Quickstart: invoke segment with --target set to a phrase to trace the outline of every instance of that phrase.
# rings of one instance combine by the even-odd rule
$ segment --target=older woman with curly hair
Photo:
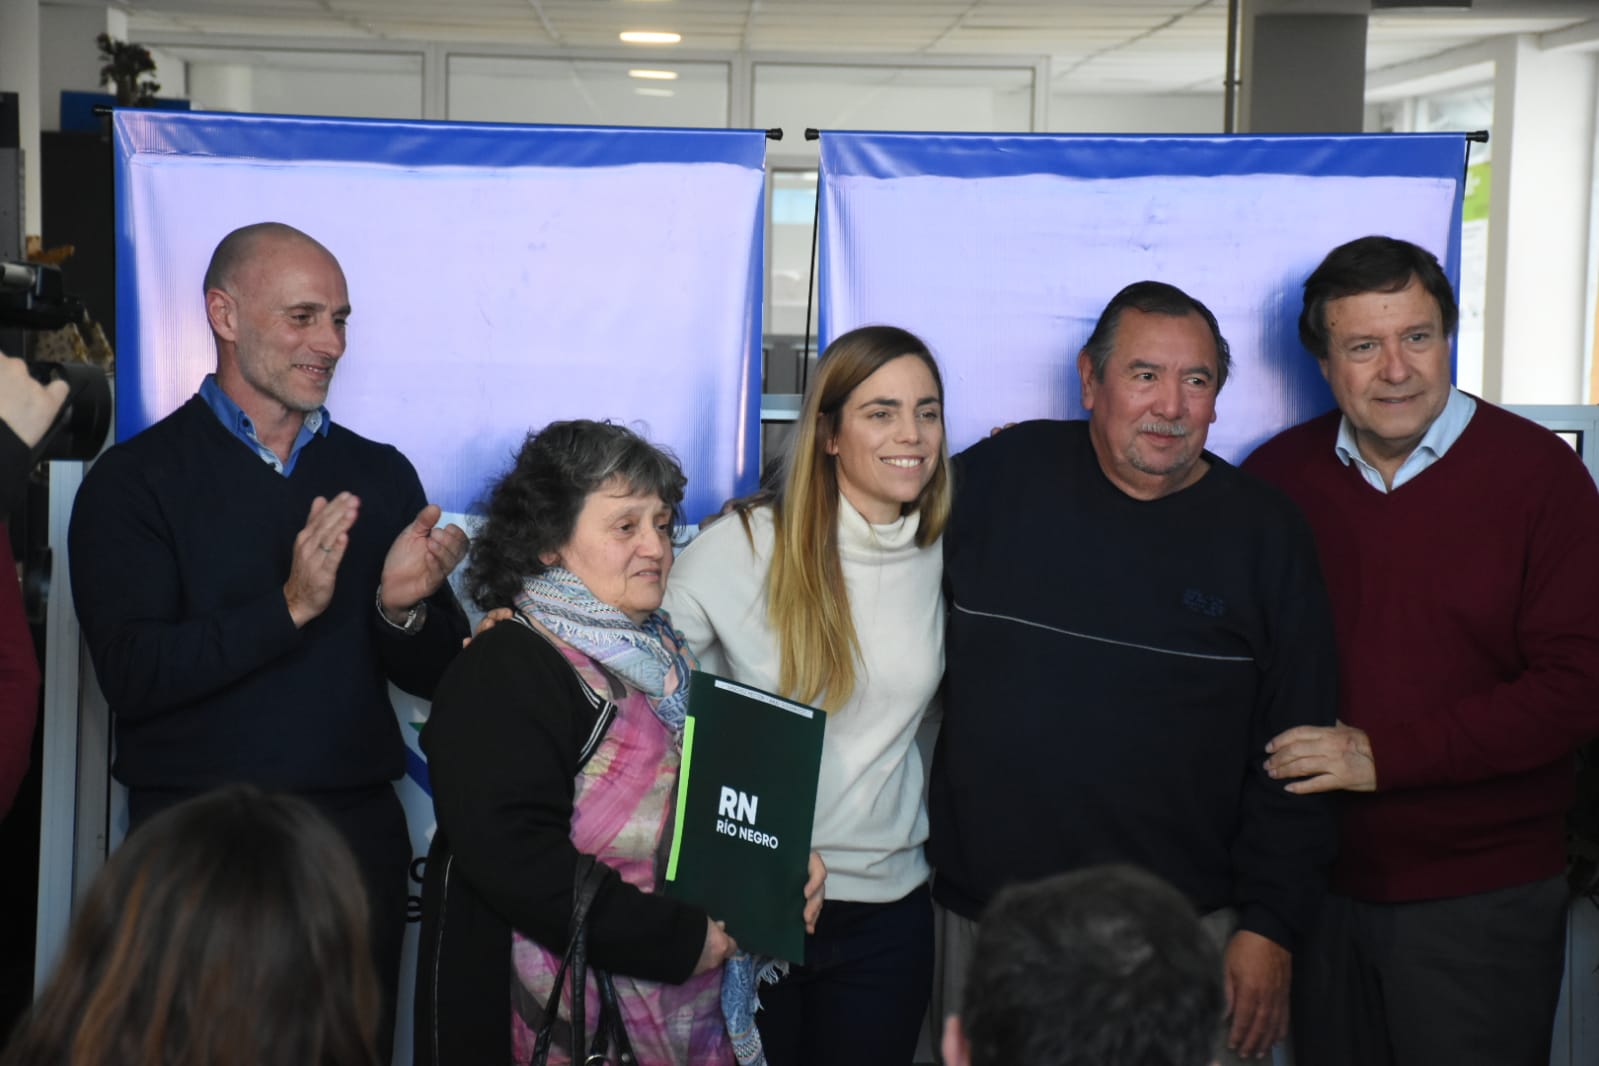
[[[421,740],[429,765],[438,825],[428,857],[417,1000],[416,1060],[420,1064],[529,1063],[569,935],[579,856],[592,856],[617,875],[604,880],[588,912],[588,961],[614,976],[617,1006],[639,1063],[732,1064],[735,1059],[721,1004],[722,966],[738,948],[719,923],[698,906],[658,894],[672,823],[692,655],[659,607],[673,559],[672,535],[686,479],[674,459],[623,426],[589,421],[556,422],[526,440],[511,469],[492,489],[466,577],[469,594],[484,611],[509,607],[513,617],[478,636],[441,679]],[[566,1061],[574,1041],[560,1018],[550,1062]],[[807,886],[806,919],[820,906],[820,876]],[[587,1002],[602,1002],[591,983]]]

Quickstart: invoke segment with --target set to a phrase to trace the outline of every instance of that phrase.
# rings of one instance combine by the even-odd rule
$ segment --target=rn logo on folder
[[[698,670],[691,678],[672,846],[666,872],[665,893],[704,906],[748,952],[794,961],[804,960],[803,900],[826,715],[822,711]]]

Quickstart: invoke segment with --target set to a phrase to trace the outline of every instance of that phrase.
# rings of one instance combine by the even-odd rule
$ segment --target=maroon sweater
[[[7,813],[29,766],[32,742],[38,710],[40,676],[34,647],[27,625],[20,588],[12,562],[6,523],[0,515],[0,820]]]
[[[1340,718],[1371,736],[1378,792],[1342,795],[1339,857],[1331,878],[1334,891],[1372,901],[1403,901],[1473,894],[1554,876],[1564,868],[1564,816],[1574,797],[1574,748],[1599,732],[1599,493],[1585,467],[1565,442],[1533,423],[1480,400],[1463,435],[1437,463],[1392,493],[1380,493],[1335,455],[1338,411],[1287,430],[1255,451],[1244,467],[1283,489],[1301,506],[1314,532],[1335,618],[1340,656]]]

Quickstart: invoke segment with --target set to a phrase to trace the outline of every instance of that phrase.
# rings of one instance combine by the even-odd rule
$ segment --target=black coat
[[[554,952],[566,947],[577,853],[569,838],[575,778],[598,714],[569,663],[549,642],[523,625],[504,623],[475,639],[440,680],[421,742],[427,757],[438,823],[426,864],[415,1005],[415,1061],[418,1066],[470,1066],[510,1062],[512,927]],[[705,942],[707,915],[701,908],[635,888],[612,876],[594,899],[589,920],[589,960],[594,966],[649,980],[678,983],[690,977]]]

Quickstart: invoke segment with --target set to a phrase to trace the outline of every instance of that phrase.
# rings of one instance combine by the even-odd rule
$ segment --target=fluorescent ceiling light
[[[634,79],[659,80],[675,80],[679,77],[678,72],[671,70],[647,69],[630,69],[627,74]]]
[[[671,97],[675,96],[675,90],[663,88],[649,87],[635,87],[634,92],[638,95],[652,97]]]
[[[681,35],[674,32],[642,31],[623,31],[619,35],[621,41],[636,44],[675,44],[681,42]]]

